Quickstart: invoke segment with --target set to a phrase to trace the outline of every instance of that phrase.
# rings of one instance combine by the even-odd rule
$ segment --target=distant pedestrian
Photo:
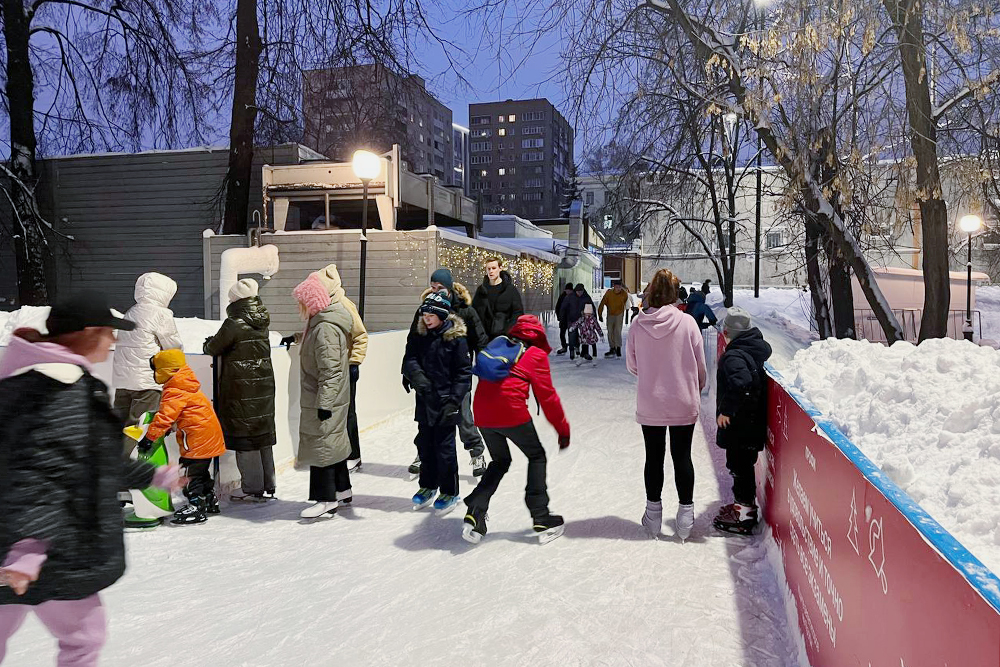
[[[499,256],[488,260],[485,266],[486,274],[473,299],[472,305],[476,310],[490,340],[500,335],[504,335],[524,312],[521,295],[514,285],[508,272],[502,269],[502,260]]]
[[[573,293],[565,298],[561,306],[559,316],[568,323],[568,329],[572,329],[572,325],[583,316],[584,308],[588,303],[593,308],[594,302],[582,283],[577,283],[574,288]],[[579,350],[580,344],[579,335],[576,330],[568,330],[569,338],[570,359],[574,360]]]
[[[567,333],[569,325],[562,314],[563,312],[562,307],[568,297],[573,294],[573,283],[566,283],[555,305],[555,311],[559,327],[560,343],[561,347],[557,351],[557,355],[562,355],[568,350]]]
[[[710,287],[711,279],[707,279],[702,283],[701,288],[701,292],[706,298],[710,292]]]
[[[599,321],[604,319],[604,309],[607,308],[607,338],[609,346],[609,350],[604,357],[621,357],[623,318],[629,303],[629,295],[620,281],[615,281],[611,290],[605,293],[598,307],[597,313]]]

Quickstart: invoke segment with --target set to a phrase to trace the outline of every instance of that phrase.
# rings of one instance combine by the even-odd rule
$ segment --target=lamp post
[[[966,319],[965,325],[963,329],[963,335],[966,340],[973,341],[973,331],[971,305],[972,271],[972,235],[980,229],[982,225],[982,219],[976,215],[965,215],[959,221],[959,226],[962,231],[968,234],[967,284],[967,296]]]
[[[360,260],[359,295],[358,312],[363,321],[365,309],[367,241],[368,186],[371,180],[380,174],[381,168],[381,160],[377,155],[365,150],[358,150],[353,154],[352,163],[353,171],[363,184],[363,200]]]

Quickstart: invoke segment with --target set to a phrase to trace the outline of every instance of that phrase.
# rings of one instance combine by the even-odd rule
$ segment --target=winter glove
[[[318,418],[320,421],[324,421],[332,417],[332,412],[321,408],[320,407],[317,411]]]
[[[295,343],[295,335],[288,335],[290,336],[285,336],[281,339],[279,344],[285,346],[287,351],[291,345]]]
[[[359,364],[350,364],[349,367],[349,376],[351,381],[356,383],[359,379]]]
[[[564,436],[559,436],[558,441],[559,447],[561,451],[569,447],[570,443],[570,438],[569,434]]]
[[[452,401],[448,401],[443,405],[439,419],[438,424],[443,426],[452,425],[456,425],[461,421],[460,412],[460,406],[456,403]]]
[[[137,444],[138,452],[142,455],[147,455],[151,450],[154,443],[144,436]]]
[[[408,395],[411,391],[411,386],[409,381],[404,375],[402,378],[402,386]]]

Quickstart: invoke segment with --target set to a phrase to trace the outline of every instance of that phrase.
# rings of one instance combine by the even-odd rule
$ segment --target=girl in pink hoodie
[[[646,452],[644,476],[647,499],[642,525],[655,537],[660,533],[662,518],[661,494],[663,485],[667,430],[670,434],[670,448],[679,503],[676,518],[676,534],[684,541],[690,534],[694,518],[693,497],[694,471],[691,455],[691,443],[699,412],[701,390],[706,386],[707,374],[701,332],[693,319],[672,305],[676,302],[680,280],[668,270],[662,268],[651,280],[646,293],[646,306],[633,320],[628,333],[626,362],[628,370],[638,378],[636,420],[642,428]]]

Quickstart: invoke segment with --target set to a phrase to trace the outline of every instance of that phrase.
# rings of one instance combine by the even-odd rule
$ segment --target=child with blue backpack
[[[419,488],[413,499],[414,509],[421,509],[432,503],[439,516],[452,511],[458,502],[458,468],[455,439],[456,429],[460,422],[462,401],[471,388],[471,364],[466,337],[467,332],[465,322],[452,311],[448,293],[444,290],[427,296],[420,308],[420,319],[413,334],[408,337],[402,365],[402,375],[416,393],[415,421],[419,424],[416,443],[421,464],[419,472]]]

